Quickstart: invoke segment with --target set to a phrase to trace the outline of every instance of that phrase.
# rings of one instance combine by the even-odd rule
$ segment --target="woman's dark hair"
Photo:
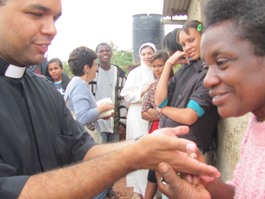
[[[189,28],[194,28],[201,34],[203,33],[204,29],[202,22],[200,22],[196,20],[192,20],[185,22],[182,28],[179,29],[177,33],[177,42],[181,42],[179,40],[179,35],[182,30],[186,33],[189,34]]]
[[[70,53],[68,61],[69,67],[72,73],[76,76],[83,76],[84,74],[83,69],[84,71],[84,66],[87,65],[91,68],[95,59],[97,59],[97,56],[95,52],[87,47],[83,46],[82,46],[75,49]]]
[[[150,57],[150,61],[151,63],[156,59],[162,58],[164,61],[165,62],[168,60],[169,56],[165,51],[159,51],[155,53]]]
[[[175,52],[179,50],[179,51],[183,51],[182,46],[178,43],[176,39],[177,33],[179,30],[179,28],[177,28],[167,34],[164,38],[163,41],[163,48],[166,50],[170,51]]]
[[[239,40],[249,40],[254,46],[254,54],[258,56],[265,56],[265,38],[264,40],[265,32],[265,4],[264,0],[206,0],[204,7],[204,17],[206,28],[211,26],[228,20],[232,22],[232,26],[233,30],[231,30]]]
[[[56,58],[52,58],[54,59],[49,60],[47,64],[48,65],[55,62],[59,64],[58,65],[60,66],[61,69],[63,66],[63,65],[60,59]]]

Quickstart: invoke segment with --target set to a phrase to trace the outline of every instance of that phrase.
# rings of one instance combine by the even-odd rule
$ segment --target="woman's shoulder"
[[[71,81],[70,82],[67,87],[68,87],[68,86],[73,88],[71,89],[77,91],[81,90],[81,91],[88,88],[88,84],[81,79],[82,78],[77,77],[73,77]]]

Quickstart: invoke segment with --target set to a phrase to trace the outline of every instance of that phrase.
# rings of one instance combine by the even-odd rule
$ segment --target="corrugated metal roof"
[[[176,15],[187,15],[187,11],[191,0],[164,0],[163,9],[163,15],[164,17],[168,16],[172,17]]]

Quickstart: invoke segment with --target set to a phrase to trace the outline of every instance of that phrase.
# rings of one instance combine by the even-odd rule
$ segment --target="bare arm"
[[[130,140],[128,141],[124,141],[113,143],[109,143],[97,145],[93,146],[87,153],[84,158],[83,161],[86,161],[94,158],[97,157],[104,155],[116,150],[121,149],[124,147],[128,146],[130,144],[134,143],[134,140]]]
[[[134,158],[129,159],[126,154],[132,154],[132,148],[127,147],[103,156],[71,166],[56,170],[32,176],[28,180],[21,192],[19,199],[30,198],[37,198],[41,199],[54,198],[75,199],[80,198],[91,198],[97,195],[110,186],[113,182],[117,180],[126,174],[134,170],[133,166],[129,167],[127,164],[133,165]]]
[[[141,113],[142,119],[149,121],[154,121],[159,120],[159,117],[156,110],[153,106],[151,102],[153,100],[153,96],[155,93],[155,91],[152,95],[150,92],[152,92],[149,86],[149,89],[146,95],[146,97],[144,103],[142,107],[142,109]],[[155,85],[156,84],[152,85],[155,86]]]
[[[226,184],[218,179],[215,179],[213,182],[207,183],[206,188],[209,192],[211,196],[212,199],[221,199],[225,198],[228,199],[232,199],[234,197],[235,193],[235,187],[230,185]]]
[[[176,170],[197,175],[207,175],[219,177],[220,173],[214,167],[206,165],[195,160],[187,155],[186,150],[190,153],[195,152],[196,146],[194,143],[188,140],[176,138],[176,135],[180,135],[188,133],[188,127],[180,127],[172,129],[163,129],[146,136],[135,142],[133,141],[124,142],[120,144],[100,145],[94,146],[84,159],[91,159],[81,163],[63,168],[35,175],[30,177],[21,192],[19,199],[30,198],[64,198],[68,199],[87,198],[91,198],[101,192],[120,178],[130,172],[139,169],[151,169],[156,170],[159,163],[163,161],[169,162],[173,167]],[[135,148],[139,149],[139,153],[135,153]],[[97,155],[102,155],[98,157],[94,157]],[[91,153],[97,153],[96,155]]]
[[[205,164],[196,160],[188,155],[187,153],[195,153],[199,152],[194,142],[185,139],[177,138],[176,134],[177,135],[183,135],[189,133],[189,128],[186,126],[181,126],[174,128],[165,128],[158,130],[151,134],[146,135],[137,141],[132,140],[121,142],[109,144],[104,144],[93,146],[90,152],[88,152],[84,160],[96,157],[112,151],[118,151],[128,147],[132,147],[132,151],[135,155],[131,156],[129,153],[125,155],[124,161],[130,158],[137,163],[136,167],[133,167],[133,169],[148,169],[157,170],[157,165],[161,162],[161,159],[166,160],[172,165],[174,169],[179,171],[188,173],[195,174],[201,173],[203,167],[203,171],[209,170],[205,174],[207,175],[220,177],[220,173],[213,167]],[[137,148],[139,152],[135,154],[135,147]],[[132,165],[126,165],[130,167]]]
[[[163,108],[162,113],[169,118],[174,121],[179,123],[187,125],[191,125],[197,121],[198,117],[197,112],[194,110],[190,108],[178,108],[167,106]]]
[[[156,109],[152,108],[150,108],[145,112],[143,112],[141,116],[142,116],[142,119],[150,121],[154,121],[159,120],[159,118],[157,114]]]
[[[176,65],[176,64],[189,63],[188,56],[185,52],[178,51],[175,53],[169,58],[165,64],[164,69],[158,83],[156,91],[155,104],[158,106],[165,100],[168,94],[168,81],[170,73],[172,67]],[[181,60],[181,57],[184,57],[182,56],[186,57],[186,60]]]

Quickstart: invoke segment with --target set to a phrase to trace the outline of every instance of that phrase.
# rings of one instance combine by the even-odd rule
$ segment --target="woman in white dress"
[[[131,104],[128,111],[127,119],[126,138],[127,140],[135,138],[142,135],[148,134],[148,121],[141,118],[141,112],[145,96],[145,94],[150,86],[155,80],[153,73],[152,66],[150,62],[150,58],[155,51],[156,53],[156,48],[154,44],[150,43],[145,43],[139,48],[139,53],[141,60],[141,65],[130,72],[127,79],[125,86],[121,92],[121,96],[123,96],[127,103]],[[127,187],[134,187],[134,198],[139,197],[144,197],[146,187],[147,183],[147,176],[148,170],[139,170],[134,172],[127,175],[126,179],[127,183]]]

